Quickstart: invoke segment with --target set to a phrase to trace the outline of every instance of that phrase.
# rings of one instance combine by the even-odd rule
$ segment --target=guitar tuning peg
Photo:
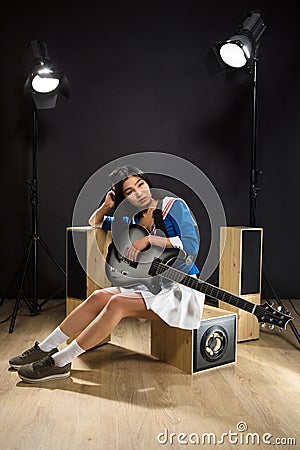
[[[261,326],[261,328],[266,328],[266,323],[262,323]]]
[[[276,327],[273,325],[269,325],[269,329],[272,330]]]
[[[282,311],[282,306],[278,306],[277,309],[279,312]]]

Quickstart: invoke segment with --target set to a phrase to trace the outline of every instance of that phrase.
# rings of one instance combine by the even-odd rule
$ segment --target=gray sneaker
[[[29,349],[25,351],[20,355],[12,358],[9,361],[11,368],[16,369],[16,370],[23,366],[23,365],[32,363],[33,362],[37,361],[48,355],[51,355],[57,352],[58,350],[59,349],[55,348],[49,352],[45,352],[40,349],[37,341],[34,346]]]
[[[20,378],[24,381],[28,383],[33,383],[42,382],[66,378],[70,376],[71,362],[62,367],[56,367],[53,358],[49,355],[40,360],[23,366],[19,369],[18,374]]]

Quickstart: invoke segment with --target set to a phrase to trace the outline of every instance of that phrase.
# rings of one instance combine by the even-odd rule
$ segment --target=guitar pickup
[[[122,261],[126,263],[130,266],[134,268],[137,268],[138,266],[138,262],[134,261],[132,261],[129,259],[121,255],[119,257],[119,261]]]
[[[138,266],[138,262],[129,260],[129,259],[124,256],[113,247],[114,253],[117,260],[120,264],[120,262],[124,262],[134,268],[137,268]]]
[[[138,262],[129,260],[130,259],[125,258],[126,263],[130,266],[134,268],[137,268],[138,266]]]

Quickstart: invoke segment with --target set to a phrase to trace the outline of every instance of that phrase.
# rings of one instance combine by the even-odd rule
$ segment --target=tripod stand
[[[258,177],[262,172],[257,170],[256,166],[257,144],[257,64],[258,62],[257,49],[256,47],[253,62],[253,97],[252,120],[252,150],[251,159],[250,182],[250,186],[249,190],[250,196],[250,226],[255,228],[256,224],[256,201],[260,188],[257,187],[257,181]],[[284,307],[283,303],[274,290],[272,286],[270,281],[264,272],[262,274],[263,279],[271,291],[275,298],[279,308],[283,313],[288,314]],[[300,335],[297,329],[292,321],[288,322],[292,330],[299,344],[300,342]]]
[[[30,197],[32,213],[32,232],[29,238],[27,253],[17,272],[13,282],[14,283],[20,272],[22,270],[21,280],[17,295],[13,312],[9,329],[9,333],[13,332],[15,322],[20,303],[21,297],[24,290],[24,284],[28,275],[30,259],[31,257],[32,269],[32,298],[30,299],[25,298],[25,301],[30,310],[32,316],[41,313],[41,306],[45,304],[47,300],[39,304],[37,296],[37,285],[38,263],[38,246],[39,244],[52,260],[64,276],[66,276],[65,270],[60,264],[44,242],[38,232],[38,188],[37,165],[37,149],[38,133],[37,112],[35,104],[33,102],[33,124],[32,169],[32,177],[28,182],[30,189]],[[54,295],[62,289],[61,287]],[[8,289],[13,285],[11,284]]]

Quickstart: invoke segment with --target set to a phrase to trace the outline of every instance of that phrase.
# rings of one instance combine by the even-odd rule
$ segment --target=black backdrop
[[[251,76],[228,76],[223,72],[211,77],[204,63],[205,54],[213,44],[233,33],[244,14],[254,9],[260,9],[267,25],[267,30],[262,40],[258,70],[258,167],[264,172],[258,182],[262,189],[259,194],[257,225],[264,227],[264,267],[274,287],[282,298],[300,296],[297,273],[299,250],[298,166],[299,162],[299,91],[298,34],[296,17],[291,2],[284,2],[284,10],[272,2],[236,1],[219,2],[181,1],[125,1],[95,2],[88,1],[51,3],[51,10],[35,1],[14,7],[2,4],[0,8],[1,63],[1,181],[2,185],[1,208],[1,289],[7,287],[26,252],[27,238],[31,231],[31,212],[27,179],[31,177],[32,107],[24,100],[23,87],[27,70],[26,45],[32,39],[45,40],[53,61],[64,71],[71,83],[71,98],[67,100],[60,96],[56,109],[39,111],[39,230],[43,239],[61,263],[65,264],[65,228],[71,224],[73,206],[83,185],[94,172],[108,162],[125,155],[140,152],[165,152],[184,157],[202,170],[214,184],[224,204],[228,225],[249,225],[249,176],[251,152]],[[39,297],[47,296],[61,284],[61,274],[42,250],[39,254]]]

